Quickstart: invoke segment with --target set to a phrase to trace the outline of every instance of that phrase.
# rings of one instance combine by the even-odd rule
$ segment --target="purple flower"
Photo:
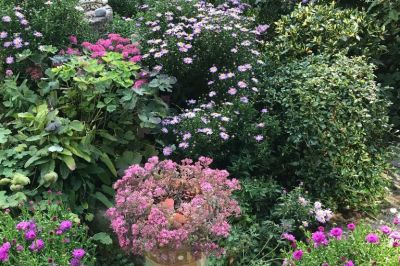
[[[299,250],[294,251],[292,255],[293,259],[296,260],[301,260],[301,259],[303,255],[303,251],[299,249]]]
[[[173,150],[174,149],[170,146],[167,146],[163,148],[163,152],[164,156],[170,156],[172,154]]]
[[[4,42],[3,47],[7,48],[11,46],[12,44],[12,42],[11,42],[7,41],[9,42]]]
[[[354,231],[356,226],[355,225],[354,223],[351,223],[347,225],[348,230],[353,231]]]
[[[14,57],[13,56],[9,56],[7,57],[5,62],[7,63],[5,64],[9,64],[9,65],[14,63]]]
[[[218,68],[214,66],[212,67],[208,70],[212,73],[218,72],[216,71],[219,69],[216,69]]]
[[[238,92],[237,91],[235,88],[231,87],[230,89],[229,87],[228,94],[233,95],[234,95]]]
[[[28,229],[30,225],[30,222],[26,221],[23,221],[21,222],[16,225],[16,229],[19,231],[23,230],[24,231]]]
[[[262,24],[264,25],[258,25],[256,28],[256,34],[259,35],[260,35],[266,32],[270,26],[266,24]]]
[[[6,72],[6,76],[8,77],[12,77],[10,76],[14,75],[14,71],[13,73],[11,69],[7,69]]]
[[[372,233],[371,233],[367,235],[365,239],[368,243],[374,244],[379,243],[379,238],[376,234]]]
[[[13,45],[17,48],[21,48],[23,46],[23,42],[22,38],[18,37],[13,40]]]
[[[5,39],[8,35],[8,33],[4,31],[2,32],[0,32],[0,39]]]
[[[65,220],[61,222],[59,227],[59,231],[60,230],[63,232],[65,232],[72,228],[73,223],[69,220]]]
[[[26,232],[25,235],[25,239],[30,241],[35,239],[36,238],[36,234],[34,230],[30,230]]]
[[[229,139],[229,135],[224,132],[220,132],[220,134],[219,134],[222,139],[225,140]]]
[[[16,251],[19,252],[23,251],[24,249],[24,247],[22,245],[18,244],[16,246]]]
[[[183,62],[186,64],[192,64],[193,63],[193,59],[189,57],[187,57],[183,59]]]
[[[70,266],[81,266],[81,262],[80,259],[74,258],[72,258],[70,262]]]
[[[45,245],[43,240],[41,239],[37,239],[36,241],[35,239],[29,247],[30,250],[34,252],[38,252],[42,250],[43,249]]]
[[[9,242],[5,242],[0,248],[0,260],[1,262],[5,262],[8,261],[9,257],[9,251],[11,247],[11,244]]]
[[[258,135],[254,137],[257,142],[259,142],[263,140],[265,138],[261,135]]]
[[[39,32],[36,31],[32,34],[36,37],[43,37],[43,34]]]
[[[20,22],[21,25],[25,26],[29,24],[29,23],[26,19],[22,19]]]
[[[240,101],[243,103],[248,103],[249,101],[247,97],[244,96],[240,98]]]
[[[330,235],[338,240],[340,240],[342,236],[342,234],[343,232],[341,228],[337,227],[334,228],[330,230]]]
[[[393,239],[400,239],[400,232],[398,231],[392,231],[394,232],[390,233],[389,237]]]
[[[314,242],[314,246],[317,247],[321,245],[327,245],[328,243],[328,242],[324,233],[325,232],[318,231],[313,233],[312,234],[312,239]]]
[[[78,249],[74,249],[72,253],[72,255],[74,258],[81,259],[85,256],[86,253],[84,249],[80,248]]]
[[[285,239],[292,242],[295,241],[296,241],[295,236],[289,233],[283,233],[281,237],[284,239]]]
[[[345,266],[354,266],[354,264],[352,260],[347,261],[344,265]]]
[[[379,228],[382,233],[387,235],[391,233],[391,228],[385,225],[381,225],[383,226],[379,226],[381,227]]]
[[[2,19],[2,21],[7,23],[10,22],[11,22],[11,17],[9,16],[3,16]]]

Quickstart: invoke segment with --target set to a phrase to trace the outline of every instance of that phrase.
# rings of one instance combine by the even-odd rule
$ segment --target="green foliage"
[[[332,4],[321,4],[299,5],[291,14],[281,17],[281,19],[275,23],[275,30],[274,39],[267,43],[267,49],[273,60],[280,60],[289,61],[293,59],[313,54],[315,55],[323,53],[333,55],[340,52],[350,55],[364,55],[368,57],[374,57],[382,52],[383,48],[379,43],[383,37],[381,26],[377,25],[366,12],[355,9],[343,9],[337,8],[333,2]]]
[[[211,113],[209,109],[201,110],[196,110],[195,117],[188,119],[182,119],[176,130],[171,130],[171,137],[180,139],[184,143],[183,135],[188,133],[191,135],[190,142],[194,144],[188,149],[182,149],[180,153],[182,157],[198,158],[200,156],[207,156],[214,159],[214,164],[220,168],[227,168],[233,176],[243,179],[253,177],[255,173],[260,174],[270,169],[274,163],[273,155],[274,149],[273,145],[279,135],[280,128],[278,120],[276,116],[272,116],[267,113],[262,113],[257,110],[257,103],[250,103],[244,104],[237,99],[230,105],[222,105],[214,107]],[[198,134],[198,128],[210,128],[215,134]],[[217,119],[212,118],[216,115],[223,117],[229,117],[229,121],[224,123]],[[228,139],[224,140],[219,133],[221,127],[224,127],[224,132],[228,135]],[[258,135],[266,136],[264,140],[260,142],[254,138]]]
[[[373,66],[366,63],[364,58],[360,57],[348,58],[342,55],[332,56],[319,55],[307,57],[301,60],[295,61],[279,69],[272,80],[271,88],[266,90],[267,98],[274,102],[271,112],[280,115],[283,134],[280,139],[281,143],[279,147],[282,162],[280,166],[284,177],[292,177],[304,181],[305,187],[314,195],[325,200],[329,200],[330,204],[342,207],[359,208],[370,208],[383,195],[386,182],[382,175],[386,168],[386,147],[390,129],[387,116],[388,100],[383,97],[383,89],[374,82]]]
[[[111,7],[112,7],[113,11],[114,12],[121,16],[128,17],[135,15],[139,7],[139,5],[143,2],[140,0],[109,0],[108,2]],[[112,31],[115,32],[117,31]]]
[[[378,80],[384,84],[394,88],[391,92],[391,99],[393,103],[391,110],[391,121],[398,129],[400,125],[400,73],[400,30],[399,26],[400,20],[400,1],[391,1],[375,0],[370,2],[372,2],[368,12],[373,18],[377,24],[385,27],[384,38],[382,43],[386,48],[385,52],[382,56],[378,58],[379,62],[378,75]]]
[[[152,144],[143,138],[143,131],[154,128],[165,114],[168,106],[158,97],[159,91],[169,91],[175,80],[167,76],[150,73],[150,82],[136,89],[132,88],[142,68],[137,64],[124,60],[119,53],[110,52],[103,56],[101,62],[86,55],[78,56],[56,56],[51,59],[64,63],[56,67],[45,70],[46,77],[36,82],[19,82],[17,78],[7,79],[0,85],[1,99],[0,132],[0,185],[14,192],[22,191],[29,194],[51,186],[61,189],[69,196],[70,204],[76,211],[81,212],[93,206],[97,200],[107,206],[111,206],[109,199],[114,194],[110,186],[118,173],[133,163],[140,163],[141,159],[156,153]],[[20,59],[33,59],[38,55],[26,52]],[[4,195],[6,203],[12,199],[13,195],[9,196]]]
[[[132,24],[132,19],[128,18],[121,17],[120,15],[116,14],[113,15],[113,20],[108,23],[106,27],[106,31],[109,32],[116,32],[122,36],[128,38],[132,37],[136,33],[139,31],[137,27],[133,22]]]
[[[7,0],[5,4],[12,6],[19,6],[28,11],[27,18],[33,28],[43,34],[42,44],[53,45],[57,47],[62,47],[69,44],[68,36],[75,35],[82,39],[89,40],[94,37],[89,25],[84,17],[84,13],[75,9],[79,0],[54,0],[50,1],[36,0]]]
[[[379,231],[364,223],[359,223],[353,232],[349,231],[343,235],[341,241],[330,237],[328,245],[315,248],[313,241],[306,243],[301,241],[297,243],[296,250],[302,250],[304,253],[301,260],[294,262],[292,255],[292,251],[286,253],[285,255],[287,263],[283,265],[314,266],[319,266],[325,263],[329,265],[341,265],[351,260],[356,265],[398,265],[398,248],[393,244],[398,242]],[[366,236],[371,233],[375,234],[380,238],[379,243],[375,244],[368,243],[366,240]],[[307,232],[307,237],[311,238],[311,232]],[[291,262],[295,264],[290,264]]]
[[[10,210],[0,212],[0,237],[3,243],[10,242],[12,246],[9,252],[9,261],[1,263],[4,265],[29,265],[36,266],[47,265],[50,260],[57,265],[69,265],[71,259],[73,250],[83,248],[86,253],[81,262],[87,265],[95,265],[96,258],[94,258],[96,246],[88,235],[88,228],[80,223],[78,216],[68,210],[66,206],[63,202],[63,197],[50,193],[42,199],[25,205],[20,205],[19,209]],[[17,224],[24,221],[35,223],[36,227],[36,239],[40,239],[44,241],[44,248],[38,252],[32,252],[29,248],[32,242],[25,239],[25,232],[16,229]],[[72,228],[61,234],[56,234],[61,222],[69,219],[73,224]],[[16,245],[20,245],[23,247],[22,251],[16,251]]]

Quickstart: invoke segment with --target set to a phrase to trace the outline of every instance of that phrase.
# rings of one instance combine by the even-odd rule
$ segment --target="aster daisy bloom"
[[[193,63],[193,59],[189,57],[187,57],[183,59],[183,62],[186,64],[192,64]]]

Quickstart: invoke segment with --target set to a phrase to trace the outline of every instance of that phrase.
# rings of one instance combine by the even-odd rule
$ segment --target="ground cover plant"
[[[375,229],[370,226],[363,223],[357,224],[352,223],[347,224],[347,228],[335,227],[329,229],[321,227],[315,232],[306,232],[308,243],[296,241],[295,237],[289,234],[285,235],[286,240],[291,242],[293,249],[287,256],[282,265],[343,265],[347,266],[358,265],[368,265],[372,264],[381,265],[396,265],[398,262],[398,250],[400,235],[398,229],[398,218],[395,218],[393,224],[389,225],[383,224]]]
[[[0,213],[0,236],[2,240],[0,251],[0,262],[4,265],[45,265],[49,264],[66,265],[95,265],[95,246],[92,240],[88,237],[87,227],[81,223],[78,216],[68,211],[62,200],[61,192],[57,193],[49,191],[45,195],[43,200],[31,201],[25,205],[19,207],[19,210],[13,211],[6,209]]]

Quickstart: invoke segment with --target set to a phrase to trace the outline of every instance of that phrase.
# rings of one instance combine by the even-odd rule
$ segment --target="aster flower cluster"
[[[17,6],[12,10],[0,10],[0,56],[1,64],[6,69],[4,73],[8,76],[12,76],[15,63],[16,63],[16,54],[21,53],[23,49],[31,48],[33,46],[37,46],[43,36],[41,33],[31,28],[29,22],[26,18],[23,9]]]
[[[191,95],[199,98],[189,100],[185,103],[187,107],[178,115],[169,117],[162,122],[162,132],[169,134],[171,144],[164,147],[164,155],[168,156],[177,148],[186,154],[191,151],[202,142],[211,143],[217,147],[224,145],[233,139],[241,137],[250,140],[253,144],[262,143],[269,138],[266,132],[271,132],[266,121],[271,120],[268,116],[268,109],[260,103],[260,82],[257,78],[257,72],[264,63],[258,48],[263,44],[263,37],[269,25],[255,25],[252,17],[243,16],[243,5],[232,6],[227,4],[216,7],[209,3],[194,1],[178,1],[172,4],[166,13],[153,15],[152,20],[147,16],[140,23],[150,28],[146,36],[147,40],[145,45],[143,58],[162,65],[168,73],[178,76],[178,83],[193,80],[184,76],[196,72],[196,91]],[[248,129],[242,137],[238,131],[238,127]],[[188,12],[185,4],[191,4],[192,12]],[[206,152],[201,150],[197,154]],[[200,96],[199,91],[203,92]]]
[[[240,188],[238,180],[234,179],[228,179],[229,173],[224,170],[209,169],[212,159],[201,156],[196,163],[189,159],[183,159],[180,165],[170,160],[159,161],[158,157],[151,157],[144,166],[132,165],[125,171],[125,175],[113,185],[116,190],[115,202],[116,206],[108,210],[107,214],[111,219],[111,226],[118,237],[120,246],[125,250],[134,254],[142,254],[148,252],[160,252],[159,257],[170,260],[168,253],[164,253],[164,250],[170,248],[171,250],[188,249],[194,254],[207,253],[221,254],[222,250],[214,241],[229,236],[230,228],[227,218],[240,215],[240,209],[237,201],[232,199],[232,193]]]
[[[341,227],[335,227],[328,230],[321,225],[316,232],[307,232],[308,239],[306,243],[299,241],[290,233],[284,233],[281,238],[290,242],[293,250],[289,253],[282,265],[322,265],[326,266],[339,265],[347,266],[362,265],[372,262],[373,265],[398,265],[398,247],[400,247],[400,236],[399,219],[396,215],[391,226],[384,224],[375,228],[361,223],[357,226],[353,223],[349,223],[345,229]]]
[[[47,199],[39,202],[30,202],[27,206],[21,207],[21,214],[17,217],[13,217],[10,211],[6,210],[0,213],[1,224],[0,231],[2,242],[0,242],[0,261],[8,265],[69,265],[74,266],[93,265],[94,258],[90,258],[85,254],[94,252],[94,246],[90,244],[86,234],[86,229],[75,221],[65,218],[75,216],[63,210],[62,203],[57,200],[57,203],[51,199]]]

